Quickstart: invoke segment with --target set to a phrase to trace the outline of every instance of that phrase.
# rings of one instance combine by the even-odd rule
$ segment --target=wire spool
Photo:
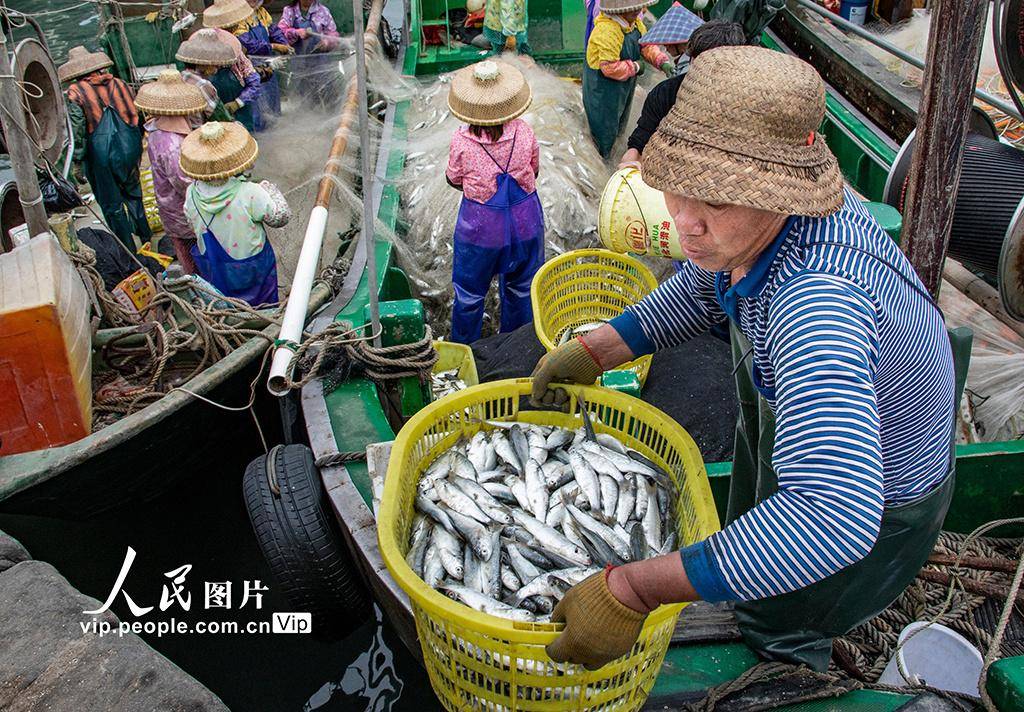
[[[65,105],[55,65],[43,46],[38,40],[29,38],[22,41],[16,46],[12,59],[12,72],[21,89],[25,106],[25,126],[34,143],[49,162],[56,164],[67,142],[67,119]]]
[[[1024,320],[1024,152],[991,138],[970,132],[967,137],[948,250],[948,254],[998,287],[1004,308],[1015,319]],[[904,142],[890,171],[884,191],[884,201],[904,212],[907,181],[913,154],[914,131]]]

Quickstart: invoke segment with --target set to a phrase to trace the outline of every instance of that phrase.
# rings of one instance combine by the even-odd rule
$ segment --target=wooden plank
[[[969,117],[972,107],[988,4],[963,0],[938,0],[932,10],[929,40],[922,96],[915,138],[915,148],[908,177],[906,207],[900,244],[928,291],[937,295],[952,226]]]

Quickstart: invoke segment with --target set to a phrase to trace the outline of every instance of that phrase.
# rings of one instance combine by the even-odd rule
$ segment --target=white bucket
[[[615,252],[624,253],[629,252],[683,260],[687,259],[681,249],[673,221],[665,206],[662,193],[645,184],[642,180],[640,172],[634,168],[625,168],[617,171],[611,176],[602,194],[599,208],[598,231],[603,246]]]
[[[890,660],[879,679],[879,683],[896,686],[905,687],[912,683],[922,684],[949,691],[979,696],[978,682],[983,666],[983,658],[977,649],[963,637],[951,629],[940,624],[928,624],[920,620],[910,624],[900,633],[897,653]],[[905,680],[898,667],[898,658],[910,680]]]

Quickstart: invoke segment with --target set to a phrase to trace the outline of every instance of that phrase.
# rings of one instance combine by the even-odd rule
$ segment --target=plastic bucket
[[[411,601],[424,661],[434,691],[447,711],[486,710],[493,712],[541,712],[607,710],[630,712],[641,708],[660,670],[682,604],[661,606],[649,615],[634,646],[626,655],[592,672],[578,665],[554,663],[544,649],[558,634],[560,624],[516,622],[475,611],[433,589],[414,573],[405,560],[417,486],[424,469],[440,454],[486,426],[482,420],[516,420],[575,428],[580,426],[577,395],[583,395],[598,431],[610,433],[657,463],[672,477],[677,493],[674,514],[681,547],[705,539],[720,528],[706,472],[697,447],[685,430],[660,410],[636,398],[603,388],[569,385],[571,412],[518,410],[533,386],[530,378],[487,383],[455,393],[420,410],[398,433],[390,458],[377,526],[381,553],[389,572]]]
[[[467,345],[459,343],[444,341],[434,341],[433,345],[438,354],[438,359],[431,372],[436,373],[458,369],[458,378],[468,386],[478,385],[479,379],[474,356],[471,348]]]
[[[869,4],[868,0],[842,0],[840,6],[840,15],[852,23],[860,25],[865,25]]]
[[[629,252],[682,260],[686,259],[679,244],[673,220],[665,208],[662,192],[652,188],[642,181],[640,171],[633,168],[625,168],[613,173],[602,194],[599,207],[598,232],[603,245],[608,249],[620,253]]]
[[[903,687],[914,681],[944,690],[979,696],[978,682],[983,666],[983,657],[971,643],[954,631],[940,624],[929,624],[919,621],[910,624],[900,633],[897,653],[889,661],[880,678],[879,683]],[[910,680],[905,680],[899,669],[898,659]]]

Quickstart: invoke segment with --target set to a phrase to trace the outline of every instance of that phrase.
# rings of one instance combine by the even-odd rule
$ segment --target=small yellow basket
[[[377,524],[381,553],[390,573],[411,600],[417,631],[432,687],[447,711],[478,710],[509,712],[552,712],[606,709],[637,710],[642,706],[659,672],[682,604],[659,607],[649,616],[631,652],[596,671],[551,661],[544,650],[562,626],[546,623],[521,623],[481,613],[454,601],[430,587],[405,562],[418,482],[427,465],[462,438],[489,427],[482,420],[515,420],[572,428],[579,427],[577,394],[583,394],[597,431],[610,433],[669,472],[677,488],[675,515],[681,546],[702,540],[720,528],[703,462],[692,438],[663,412],[638,399],[611,390],[588,386],[569,386],[571,412],[518,410],[531,388],[530,378],[485,383],[453,394],[422,409],[400,430],[392,450]]]
[[[603,249],[586,249],[567,252],[545,263],[535,275],[531,287],[531,298],[536,335],[548,351],[554,349],[566,332],[592,322],[608,320],[621,314],[627,307],[637,303],[658,286],[657,280],[648,268],[633,257]],[[635,371],[642,386],[645,382],[651,363],[651,355],[645,355],[618,368]]]
[[[158,205],[156,201],[154,182],[151,170],[148,168],[140,168],[140,182],[143,194],[143,205],[149,227],[154,232],[159,232],[163,230],[163,226],[159,213]]]
[[[472,350],[468,345],[445,341],[434,341],[433,345],[438,354],[438,360],[431,370],[436,373],[458,369],[458,378],[468,386],[474,386],[479,383],[479,379]]]

